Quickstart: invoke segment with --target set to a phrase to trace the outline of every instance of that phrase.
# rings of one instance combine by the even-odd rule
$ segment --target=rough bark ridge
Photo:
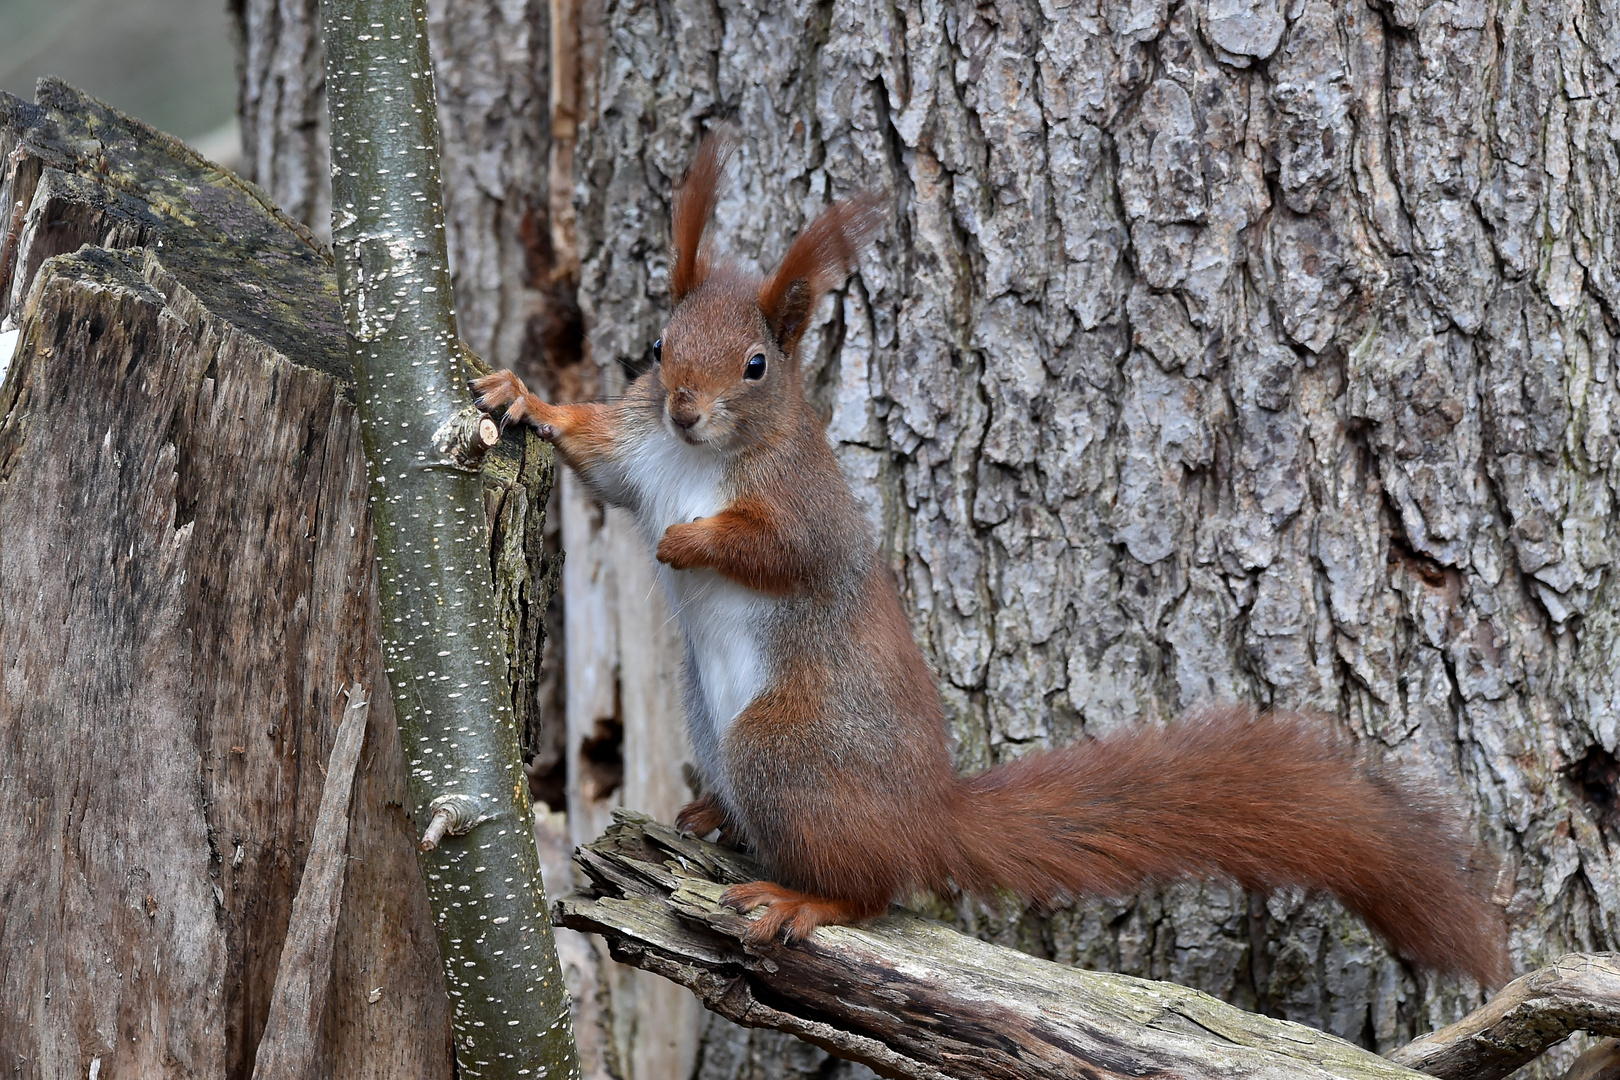
[[[230,9],[239,26],[255,30],[240,37],[238,111],[243,152],[242,172],[271,194],[274,204],[329,243],[331,232],[331,198],[328,120],[324,96],[324,52],[321,45],[318,0],[291,3],[284,0],[229,0]]]
[[[1035,747],[1171,716],[1210,698],[1323,709],[1393,757],[1467,794],[1486,841],[1505,854],[1516,951],[1524,965],[1615,944],[1620,928],[1611,786],[1620,720],[1620,599],[1613,578],[1617,311],[1615,116],[1620,8],[1605,4],[1367,4],[1360,0],[1075,4],[608,2],[604,52],[580,143],[581,296],[594,358],[608,372],[643,355],[666,313],[668,193],[706,125],[728,116],[743,136],[737,178],[717,217],[721,247],[765,266],[828,199],[879,183],[895,190],[895,223],[806,344],[832,437],[873,518],[942,683],[962,765],[972,769]],[[1414,977],[1330,903],[1293,897],[1251,898],[1216,886],[1079,906],[1044,920],[966,912],[981,934],[1065,961],[1173,980],[1387,1049],[1478,1001],[1472,988]]]

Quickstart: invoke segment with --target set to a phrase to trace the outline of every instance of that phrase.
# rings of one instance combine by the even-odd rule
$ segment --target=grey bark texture
[[[1615,753],[1620,736],[1620,603],[1613,501],[1620,474],[1618,407],[1620,9],[1610,0],[1542,4],[1324,0],[924,3],[593,0],[578,7],[578,127],[572,175],[586,357],[558,393],[614,394],[667,317],[668,194],[706,128],[728,121],[742,137],[735,180],[717,215],[719,248],[763,268],[828,200],[873,185],[893,192],[893,222],[850,285],[827,302],[804,344],[813,386],[945,693],[958,761],[971,769],[1072,739],[1170,718],[1203,701],[1235,699],[1328,712],[1373,750],[1456,792],[1483,840],[1505,856],[1501,884],[1522,968],[1620,943]],[[1481,1000],[1475,988],[1412,973],[1330,901],[1189,885],[1120,902],[1091,899],[1050,917],[975,908],[956,913],[975,932],[1047,958],[1179,982],[1385,1050],[1460,1016]],[[574,620],[570,577],[567,698],[574,741],[592,710],[621,724],[627,771],[646,759],[627,703],[673,665],[675,642],[634,638],[630,623]],[[699,1053],[703,1076],[761,1076],[760,1056],[709,1033]],[[622,578],[645,570],[618,557],[613,514],[580,523]],[[482,187],[446,179],[449,206],[518,182],[490,166]],[[487,144],[488,161],[533,162],[527,130]],[[491,362],[566,364],[539,346]],[[438,55],[488,66],[491,45]]]
[[[11,811],[0,822],[0,1047],[7,1070],[24,1077],[143,1076],[246,1077],[252,1072],[300,879],[309,859],[347,682],[376,687],[346,815],[348,843],[314,1070],[323,1076],[443,1079],[451,1074],[447,1001],[416,837],[381,647],[365,464],[330,259],[256,191],[164,136],[60,85],[44,83],[37,106],[0,94],[0,196],[9,212],[0,241],[0,319],[20,319],[23,344],[0,386],[0,792]],[[551,476],[549,452],[535,439],[503,443],[483,459],[497,615],[517,683],[532,682],[540,621],[555,575],[538,537]]]
[[[894,191],[895,222],[850,287],[827,305],[806,353],[847,473],[865,498],[945,694],[960,763],[975,768],[1054,743],[1172,717],[1201,701],[1239,699],[1333,714],[1369,746],[1455,790],[1506,867],[1500,883],[1522,965],[1614,946],[1620,925],[1613,859],[1618,616],[1612,500],[1617,473],[1614,224],[1617,19],[1614,6],[1373,6],[1332,4],[1033,5],[608,4],[605,53],[580,146],[581,296],[593,357],[606,368],[641,355],[665,317],[667,198],[704,125],[726,116],[743,137],[736,183],[717,214],[720,245],[763,267],[828,199],[879,184]],[[1328,901],[1209,887],[1083,903],[1044,920],[1002,910],[962,912],[980,934],[1067,962],[1172,980],[1386,1050],[1478,1003],[1473,987],[1417,976]]]

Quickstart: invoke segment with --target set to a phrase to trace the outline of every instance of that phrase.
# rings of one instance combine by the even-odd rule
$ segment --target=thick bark
[[[308,852],[348,681],[385,688],[364,463],[332,270],[321,252],[249,189],[166,138],[58,85],[43,87],[41,108],[0,97],[0,199],[24,209],[0,242],[0,314],[23,317],[23,346],[0,391],[0,686],[0,788],[13,811],[0,826],[0,894],[8,897],[0,930],[0,1040],[9,1067],[26,1076],[112,1075],[250,1076],[291,911]],[[321,1032],[319,1071],[343,1077],[449,1077],[447,1006],[390,698],[376,693],[347,821],[349,851]],[[536,543],[551,461],[537,440],[502,446],[484,460],[500,633],[531,680],[536,628],[554,578]]]
[[[240,36],[238,109],[242,146],[242,173],[268,191],[274,204],[329,243],[331,231],[328,119],[324,95],[325,71],[321,41],[318,0],[229,0],[229,6],[240,27],[255,27],[259,32]]]
[[[1457,791],[1487,844],[1503,853],[1514,950],[1523,967],[1620,942],[1612,787],[1620,725],[1620,611],[1612,498],[1619,476],[1615,231],[1618,10],[1611,4],[1369,6],[1359,0],[1243,4],[778,4],[608,3],[605,55],[580,142],[581,297],[594,359],[608,371],[643,354],[665,317],[668,194],[711,117],[728,117],[742,136],[736,180],[718,212],[719,249],[765,267],[828,199],[878,184],[894,192],[895,221],[854,282],[824,308],[806,348],[833,442],[871,513],[945,694],[959,762],[973,769],[1035,748],[1169,717],[1209,698],[1321,709],[1368,745]],[[980,934],[1067,962],[1171,980],[1385,1049],[1458,1016],[1480,1000],[1474,987],[1412,973],[1331,902],[1209,886],[1078,905],[1047,919],[973,909],[962,915]]]

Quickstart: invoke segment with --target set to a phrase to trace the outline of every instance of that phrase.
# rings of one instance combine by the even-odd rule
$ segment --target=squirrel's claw
[[[559,437],[555,424],[540,422],[539,416],[547,407],[545,403],[528,391],[524,383],[510,370],[502,370],[468,381],[468,387],[474,395],[474,405],[481,411],[492,415],[504,407],[499,422],[502,433],[511,425],[526,423],[535,428],[540,438],[551,443]]]
[[[714,831],[725,827],[726,819],[717,798],[711,793],[707,793],[697,800],[686,804],[677,814],[675,824],[678,829],[695,837],[703,837]]]
[[[881,912],[855,901],[821,897],[799,892],[766,880],[730,886],[720,897],[720,903],[742,913],[761,907],[766,909],[743,935],[744,943],[757,946],[768,944],[784,931],[783,940],[790,943],[808,938],[817,926],[852,923]]]

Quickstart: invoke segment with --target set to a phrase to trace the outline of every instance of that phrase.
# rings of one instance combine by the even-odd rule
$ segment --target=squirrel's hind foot
[[[712,793],[708,793],[682,807],[676,816],[675,823],[679,830],[697,837],[704,837],[717,829],[725,830],[728,824],[726,816],[718,800]]]
[[[722,894],[721,903],[740,912],[746,912],[762,906],[766,909],[743,936],[745,943],[757,946],[771,943],[785,928],[784,940],[789,943],[807,938],[817,926],[855,923],[881,913],[870,905],[856,901],[821,897],[796,891],[769,881],[757,881],[752,883],[733,885]]]

